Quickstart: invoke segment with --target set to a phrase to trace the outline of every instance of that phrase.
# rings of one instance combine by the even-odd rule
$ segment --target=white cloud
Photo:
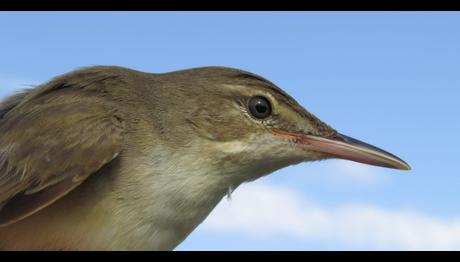
[[[225,233],[236,233],[249,235],[255,237],[291,237],[301,240],[313,241],[326,243],[330,242],[341,243],[354,249],[405,250],[460,250],[460,218],[450,219],[442,219],[404,210],[386,210],[375,206],[359,204],[349,204],[337,207],[328,207],[307,199],[300,194],[287,189],[256,182],[245,185],[235,191],[230,202],[222,201],[204,223],[201,228],[206,231]],[[304,248],[308,249],[307,243]]]

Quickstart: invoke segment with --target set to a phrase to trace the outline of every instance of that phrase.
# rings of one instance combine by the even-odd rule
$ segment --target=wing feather
[[[121,152],[124,129],[122,118],[118,114],[114,106],[103,97],[85,94],[81,89],[58,89],[20,104],[19,108],[11,104],[12,111],[4,113],[0,121],[0,225],[6,225],[26,217],[46,207],[65,195],[82,183],[85,179],[118,156]]]

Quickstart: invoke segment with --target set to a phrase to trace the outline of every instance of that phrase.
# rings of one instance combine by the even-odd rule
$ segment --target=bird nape
[[[243,183],[254,180],[286,166],[308,161],[332,158],[341,158],[368,164],[399,169],[410,169],[408,164],[390,153],[339,133],[309,112],[273,83],[257,75],[237,69],[222,67],[202,67],[160,74],[146,73],[115,66],[97,66],[78,70],[59,76],[44,84],[7,98],[0,105],[0,249],[7,250],[173,250],[199,225],[226,194]]]

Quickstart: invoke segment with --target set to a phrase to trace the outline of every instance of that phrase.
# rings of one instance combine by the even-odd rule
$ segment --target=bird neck
[[[231,179],[232,175],[214,165],[210,164],[209,159],[204,156],[196,158],[196,155],[174,150],[170,151],[166,148],[153,148],[150,153],[134,157],[120,158],[125,162],[120,165],[122,169],[119,178],[114,182],[120,207],[119,211],[129,215],[121,215],[130,220],[124,222],[129,228],[134,224],[143,230],[130,230],[130,234],[141,234],[142,236],[132,238],[144,239],[149,245],[148,249],[172,249],[187,237],[208,215],[224,196],[228,193],[229,189],[238,187],[241,182],[235,179]]]

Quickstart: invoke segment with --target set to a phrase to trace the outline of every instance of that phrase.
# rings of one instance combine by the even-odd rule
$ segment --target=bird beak
[[[281,136],[289,139],[296,144],[300,144],[312,151],[325,154],[332,157],[344,159],[358,162],[372,165],[405,170],[410,170],[411,168],[406,162],[394,155],[381,149],[358,140],[338,133],[332,137],[327,138],[299,133],[294,133],[275,129],[271,132],[277,136]]]

